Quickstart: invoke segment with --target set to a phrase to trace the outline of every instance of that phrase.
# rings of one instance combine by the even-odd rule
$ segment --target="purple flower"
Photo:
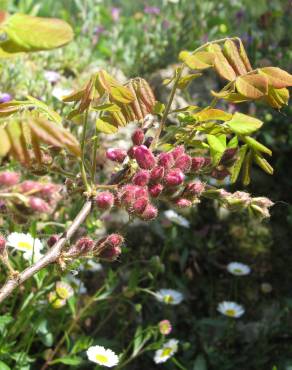
[[[144,13],[152,15],[159,15],[160,13],[160,8],[156,7],[146,6],[144,9]]]
[[[240,10],[235,14],[236,18],[239,22],[244,18],[245,14],[244,10],[240,9],[242,10]]]
[[[112,20],[116,22],[118,21],[120,17],[121,9],[117,7],[112,7],[111,10],[111,14]]]
[[[4,103],[8,102],[12,100],[12,96],[10,94],[6,93],[0,93],[0,103]]]
[[[61,76],[58,72],[49,70],[44,72],[44,76],[47,81],[53,84],[57,83],[60,80]]]
[[[98,36],[103,33],[104,33],[105,29],[105,27],[101,26],[96,26],[94,29],[94,34]]]

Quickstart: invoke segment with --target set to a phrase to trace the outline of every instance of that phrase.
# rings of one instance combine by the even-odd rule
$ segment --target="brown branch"
[[[35,263],[24,270],[16,276],[8,279],[1,289],[0,292],[0,303],[12,293],[14,289],[15,289],[28,279],[41,270],[50,264],[56,262],[60,256],[63,248],[66,243],[74,234],[82,223],[83,223],[90,212],[92,207],[92,201],[88,199],[84,204],[82,208],[67,230],[63,234],[56,244],[39,260]]]

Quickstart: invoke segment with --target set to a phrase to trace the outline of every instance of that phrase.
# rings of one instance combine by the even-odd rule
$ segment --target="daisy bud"
[[[152,169],[150,175],[150,181],[155,182],[159,182],[163,178],[165,170],[164,171],[164,167],[160,166],[159,166]]]
[[[95,200],[97,207],[103,210],[111,209],[114,203],[114,196],[111,192],[107,191],[106,191],[99,193],[95,198]]]
[[[186,173],[190,171],[192,164],[192,159],[189,155],[185,154],[183,154],[178,158],[176,159],[175,164],[174,166],[182,170],[182,172]]]
[[[151,204],[148,204],[146,208],[142,214],[141,217],[143,220],[148,221],[152,220],[156,218],[158,214],[158,211],[156,207]]]
[[[0,234],[0,256],[4,253],[6,246],[6,240],[3,235]]]
[[[30,197],[29,200],[29,205],[32,210],[36,212],[45,213],[49,213],[51,209],[50,208],[48,203],[42,199],[38,197]]]
[[[58,241],[59,240],[59,236],[57,235],[53,235],[47,240],[47,244],[49,247],[53,247]]]
[[[126,157],[127,156],[127,152],[125,150],[117,148],[110,148],[112,149],[108,149],[106,153],[106,157],[110,160],[113,161],[120,163],[122,163]]]
[[[135,158],[140,168],[145,169],[151,169],[154,167],[155,163],[155,158],[153,154],[150,149],[149,149],[144,145],[140,145],[135,151]]]
[[[140,198],[135,201],[132,207],[134,212],[138,214],[142,214],[147,206],[149,202],[148,198]]]
[[[168,335],[170,334],[172,330],[172,326],[169,320],[163,320],[159,322],[158,327],[159,325],[159,330],[162,335]]]
[[[196,182],[189,183],[185,188],[185,194],[191,196],[198,196],[204,191],[205,187],[205,185],[200,181],[194,181]]]
[[[149,187],[149,192],[151,196],[155,198],[159,196],[161,193],[163,189],[163,185],[159,184],[154,184],[150,186]]]
[[[171,153],[175,161],[177,159],[185,153],[185,149],[183,145],[181,145],[177,147],[171,151]]]
[[[183,173],[180,169],[175,168],[175,169],[172,170],[168,172],[164,179],[166,185],[169,186],[177,186],[183,183],[185,177]]]
[[[0,186],[12,186],[18,183],[19,181],[20,176],[19,174],[15,172],[6,171],[0,173]]]
[[[175,206],[177,206],[179,208],[188,208],[192,206],[192,202],[189,200],[184,198],[180,198],[175,201]]]
[[[127,153],[130,158],[133,159],[135,158],[135,152],[137,148],[137,146],[132,146],[128,151]]]
[[[192,171],[197,171],[201,169],[203,166],[204,168],[205,162],[206,162],[204,157],[192,157],[192,161],[191,168]]]
[[[150,177],[150,173],[146,170],[139,170],[134,176],[132,180],[134,184],[140,186],[144,186],[148,184]]]
[[[161,153],[158,157],[158,164],[166,169],[170,169],[174,164],[174,159],[171,153]]]
[[[142,129],[138,129],[133,133],[132,138],[133,144],[138,146],[142,144],[144,140],[144,133]]]
[[[83,255],[87,254],[92,250],[94,246],[94,242],[91,238],[87,237],[81,237],[73,247],[72,250],[74,249],[79,255]]]
[[[149,148],[151,145],[153,141],[153,137],[147,137],[144,143],[145,146]]]

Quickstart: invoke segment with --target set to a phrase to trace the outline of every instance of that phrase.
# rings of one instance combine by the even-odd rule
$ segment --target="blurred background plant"
[[[254,195],[266,195],[276,203],[269,222],[259,223],[245,216],[230,214],[217,204],[202,202],[194,210],[185,212],[187,223],[178,218],[161,215],[159,220],[147,225],[137,222],[127,227],[124,214],[116,214],[102,218],[97,212],[95,221],[89,220],[79,232],[95,238],[105,233],[105,220],[110,233],[118,228],[126,229],[127,246],[123,251],[122,260],[110,265],[88,262],[73,265],[64,275],[55,265],[39,273],[20,290],[21,296],[14,296],[1,307],[0,326],[0,369],[39,369],[43,359],[49,359],[56,369],[68,368],[91,369],[92,365],[85,361],[85,353],[90,345],[102,345],[120,353],[126,349],[121,361],[129,361],[125,368],[137,369],[252,370],[290,370],[292,366],[291,334],[292,320],[291,265],[292,261],[291,246],[292,211],[291,200],[292,173],[290,160],[292,153],[291,107],[284,108],[281,112],[263,106],[243,103],[242,108],[266,122],[258,137],[273,150],[274,176],[263,175],[258,169],[253,169],[253,182],[246,188]],[[242,38],[252,63],[258,66],[276,65],[287,70],[292,67],[291,34],[288,30],[292,20],[292,4],[290,0],[247,0],[219,1],[164,0],[160,1],[36,0],[0,1],[0,9],[38,16],[61,18],[72,25],[76,39],[64,48],[0,60],[2,93],[21,100],[28,94],[43,100],[59,112],[67,112],[60,97],[83,85],[94,71],[104,67],[122,81],[137,75],[151,79],[155,89],[157,74],[163,79],[170,77],[179,52],[184,49],[191,50],[207,41],[227,36],[238,36]],[[10,232],[28,232],[45,243],[48,235],[61,233],[81,207],[81,198],[71,204],[65,198],[58,209],[56,220],[36,219],[28,225],[16,224],[4,215],[0,217],[1,232],[6,235]],[[164,340],[158,325],[160,320],[170,320],[172,328],[171,337],[179,340],[179,352],[162,366],[153,362],[154,352],[160,348]],[[245,310],[244,316],[237,322],[216,312],[218,303],[225,300],[240,302]],[[210,101],[210,95],[200,93],[209,89],[196,82],[180,98],[191,98],[194,104]],[[163,288],[171,288],[183,294],[183,300],[176,306],[157,300],[156,292]],[[251,267],[251,274],[242,277],[233,276],[226,271],[226,264],[239,260]],[[106,136],[104,147],[125,143],[130,135],[126,130],[118,138]],[[58,294],[57,281],[69,284],[73,290],[66,299]],[[13,257],[13,264],[20,270],[25,267],[25,261],[17,252]],[[207,84],[217,86],[222,84],[214,75],[209,75]],[[17,164],[12,162],[6,169],[18,169]],[[228,190],[235,191],[238,187],[231,185]],[[57,297],[49,302],[48,294]],[[234,105],[224,105],[232,111]],[[1,286],[4,278],[1,273]]]

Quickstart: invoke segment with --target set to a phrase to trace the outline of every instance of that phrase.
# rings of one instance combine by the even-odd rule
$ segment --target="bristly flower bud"
[[[142,129],[139,129],[135,130],[132,136],[132,138],[133,144],[139,146],[143,144],[144,138],[144,133]]]
[[[160,153],[158,157],[158,164],[166,169],[169,169],[173,167],[174,163],[174,159],[171,153]]]
[[[41,189],[41,185],[39,182],[28,180],[25,181],[19,184],[19,191],[22,193],[39,192]]]
[[[117,148],[111,148],[107,150],[106,155],[106,156],[109,160],[114,161],[119,163],[123,163],[127,155],[127,153],[125,150]]]
[[[183,183],[185,177],[183,173],[180,169],[175,168],[175,169],[172,170],[168,172],[164,179],[166,185],[169,186],[177,186]]]
[[[3,235],[0,234],[0,254],[1,256],[4,252],[6,247],[6,240]]]
[[[226,164],[227,162],[231,162],[231,160],[233,160],[235,155],[237,151],[237,148],[229,148],[225,150],[222,157],[220,161],[220,164]]]
[[[118,258],[121,253],[121,247],[124,241],[123,237],[121,235],[117,234],[112,234],[100,240],[97,244],[96,249],[95,247],[96,255],[100,258],[109,261],[114,261]]]
[[[149,192],[151,196],[155,198],[159,196],[163,190],[163,185],[159,184],[154,184],[148,187],[149,191]]]
[[[136,191],[140,188],[136,185],[128,184],[122,187],[118,193],[118,198],[122,204],[123,205],[126,207],[128,207],[132,205],[135,200],[135,195]]]
[[[184,198],[181,198],[177,199],[174,203],[176,207],[181,208],[188,208],[192,206],[192,202],[189,200]]]
[[[48,203],[42,199],[38,197],[30,197],[29,200],[29,205],[32,210],[36,212],[44,213],[48,213],[52,210],[51,209]]]
[[[135,150],[135,158],[140,168],[145,169],[152,169],[155,165],[155,158],[151,150],[146,147],[147,146],[141,145]]]
[[[197,171],[204,167],[206,162],[206,158],[202,157],[192,157],[192,161],[191,170],[193,171]]]
[[[133,159],[135,158],[135,152],[137,148],[137,146],[134,146],[130,147],[130,148],[127,153],[130,158]]]
[[[0,186],[12,186],[18,183],[20,178],[20,176],[19,174],[15,172],[6,171],[0,173]]]
[[[150,181],[153,182],[157,182],[161,181],[164,176],[165,168],[161,166],[156,166],[158,167],[153,168],[150,174]]]
[[[138,199],[134,202],[132,207],[133,211],[139,215],[143,213],[149,202],[149,199],[147,198],[142,198]]]
[[[158,211],[156,207],[151,204],[148,204],[146,208],[142,214],[141,217],[144,221],[150,221],[156,218],[158,214]]]
[[[170,152],[172,155],[175,161],[177,159],[185,153],[185,149],[183,145],[181,145],[177,147]]]
[[[79,239],[74,246],[73,245],[72,251],[74,250],[79,255],[85,255],[89,253],[93,250],[94,245],[94,241],[91,238],[87,237],[83,237]]]
[[[134,184],[140,186],[144,186],[148,184],[150,177],[150,173],[146,170],[139,170],[134,176],[132,180]]]
[[[203,191],[204,191],[205,187],[205,185],[200,181],[196,181],[188,184],[187,185],[185,188],[184,195],[187,196],[200,196]]]
[[[53,247],[58,241],[59,240],[59,236],[57,235],[51,235],[49,239],[47,240],[47,244],[49,247]]]
[[[176,159],[174,167],[178,168],[182,170],[182,172],[186,173],[190,171],[192,164],[192,159],[189,155],[185,154],[182,155]]]
[[[95,200],[97,207],[103,210],[106,210],[111,209],[114,203],[114,196],[111,192],[107,191],[105,191],[97,194],[97,197],[96,195]]]

